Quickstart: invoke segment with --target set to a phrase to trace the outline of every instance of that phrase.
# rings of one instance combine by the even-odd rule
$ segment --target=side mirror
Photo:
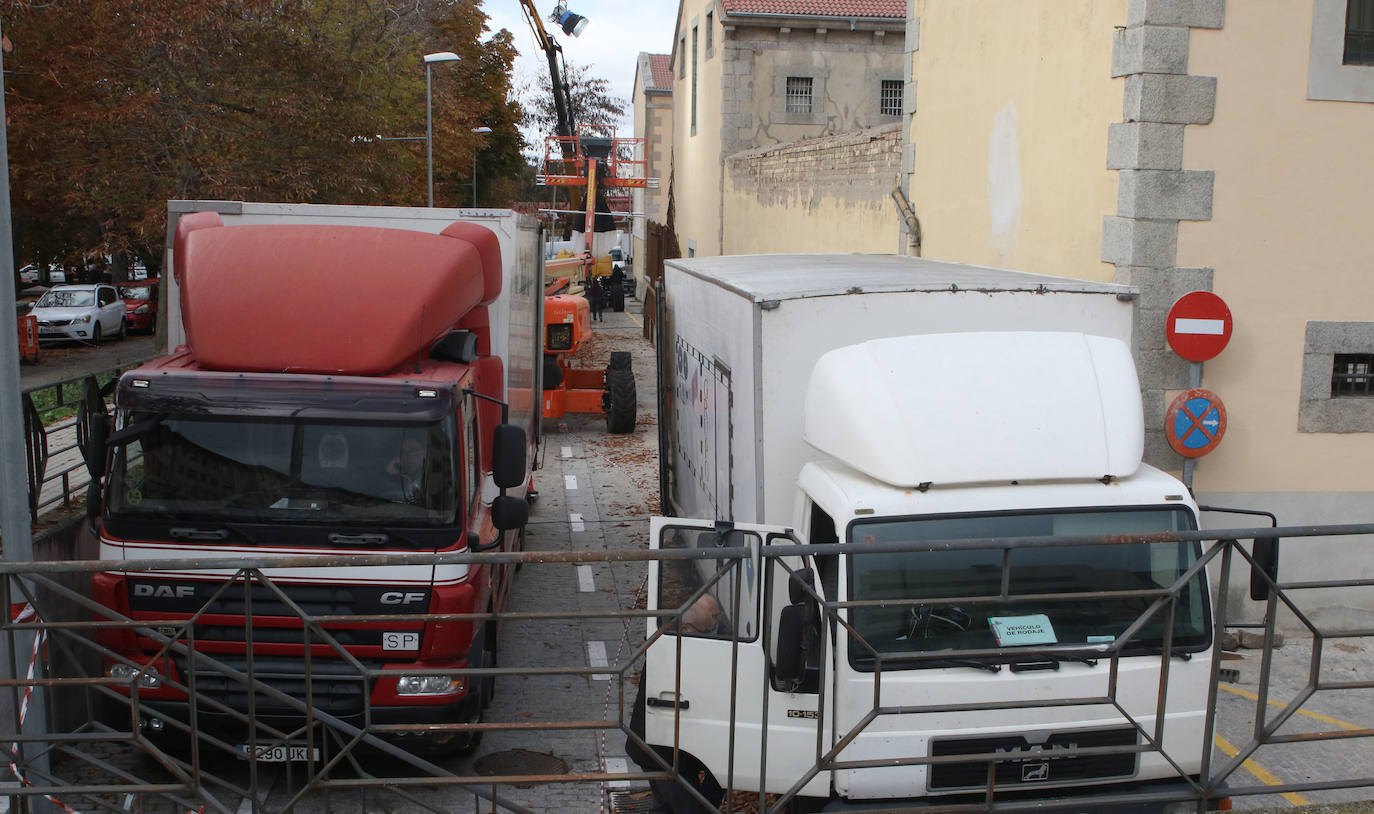
[[[1268,600],[1271,589],[1270,580],[1276,580],[1278,575],[1279,539],[1275,537],[1258,537],[1253,540],[1252,554],[1254,561],[1250,576],[1250,599],[1258,601]],[[1267,581],[1263,575],[1267,575]]]
[[[794,605],[809,601],[814,601],[812,597],[803,586],[814,586],[814,570],[810,568],[804,568],[791,573],[789,580],[789,602]]]
[[[526,471],[526,436],[523,428],[503,422],[493,430],[492,457],[493,480],[496,486],[502,489],[518,487],[523,483]]]
[[[82,401],[78,407],[77,422],[77,430],[78,440],[91,480],[97,483],[103,477],[105,465],[108,439],[110,432],[110,419],[101,390],[93,376],[85,380]]]
[[[527,523],[529,510],[527,502],[514,496],[502,495],[493,499],[491,509],[492,523],[498,529],[503,531],[521,528]]]
[[[805,633],[805,609],[802,604],[785,606],[781,611],[778,619],[776,656],[774,666],[774,680],[783,691],[792,692],[800,688],[804,680],[806,660]]]

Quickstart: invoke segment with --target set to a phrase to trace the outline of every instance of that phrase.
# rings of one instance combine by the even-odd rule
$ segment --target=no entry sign
[[[1166,332],[1169,345],[1183,358],[1198,362],[1209,360],[1221,352],[1229,341],[1232,331],[1232,317],[1228,307],[1220,297],[1207,291],[1193,291],[1179,298],[1170,309],[1166,322]]]
[[[1185,457],[1192,458],[1201,457],[1216,448],[1225,433],[1227,419],[1225,409],[1219,397],[1206,389],[1196,388],[1185,391],[1174,400],[1166,412],[1164,427],[1167,441],[1174,450]]]

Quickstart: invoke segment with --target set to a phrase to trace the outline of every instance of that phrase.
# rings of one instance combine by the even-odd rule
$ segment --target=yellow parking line
[[[1321,714],[1300,708],[1295,713],[1303,716],[1350,731],[1362,730],[1362,727]],[[1254,701],[1259,700],[1257,695],[1239,688],[1224,684],[1218,684],[1220,689],[1248,699]],[[1269,706],[1284,709],[1288,705],[1270,698],[1267,702]]]
[[[622,312],[633,321],[638,327],[643,328],[643,323],[632,313],[628,311]]]
[[[1241,765],[1264,784],[1272,786],[1282,785],[1281,781],[1271,773],[1250,759],[1246,759]],[[1220,735],[1215,735],[1214,740],[1217,747],[1230,758],[1237,755],[1239,750]],[[1293,805],[1298,806],[1307,805],[1309,801],[1300,794],[1288,792],[1281,795]]]

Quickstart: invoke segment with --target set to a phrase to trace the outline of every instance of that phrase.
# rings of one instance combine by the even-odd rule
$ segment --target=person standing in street
[[[590,306],[593,321],[603,321],[602,313],[605,307],[606,293],[600,278],[594,278],[589,285],[587,289],[587,296]]]

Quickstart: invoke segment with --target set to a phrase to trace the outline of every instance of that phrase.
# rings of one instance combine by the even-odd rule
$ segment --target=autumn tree
[[[442,84],[435,93],[436,176],[467,180],[475,142],[468,121],[493,128],[485,148],[519,155],[518,113],[508,98],[513,50],[506,35],[483,39],[486,17],[475,3],[449,0],[163,0],[65,0],[59,3],[4,0],[2,25],[14,49],[4,57],[15,237],[32,258],[76,252],[137,252],[156,262],[165,238],[167,199],[200,198],[363,204],[419,204],[425,198],[425,157],[421,142],[378,143],[375,135],[424,135],[425,114],[424,53],[441,50],[459,53],[461,78],[434,71]]]

